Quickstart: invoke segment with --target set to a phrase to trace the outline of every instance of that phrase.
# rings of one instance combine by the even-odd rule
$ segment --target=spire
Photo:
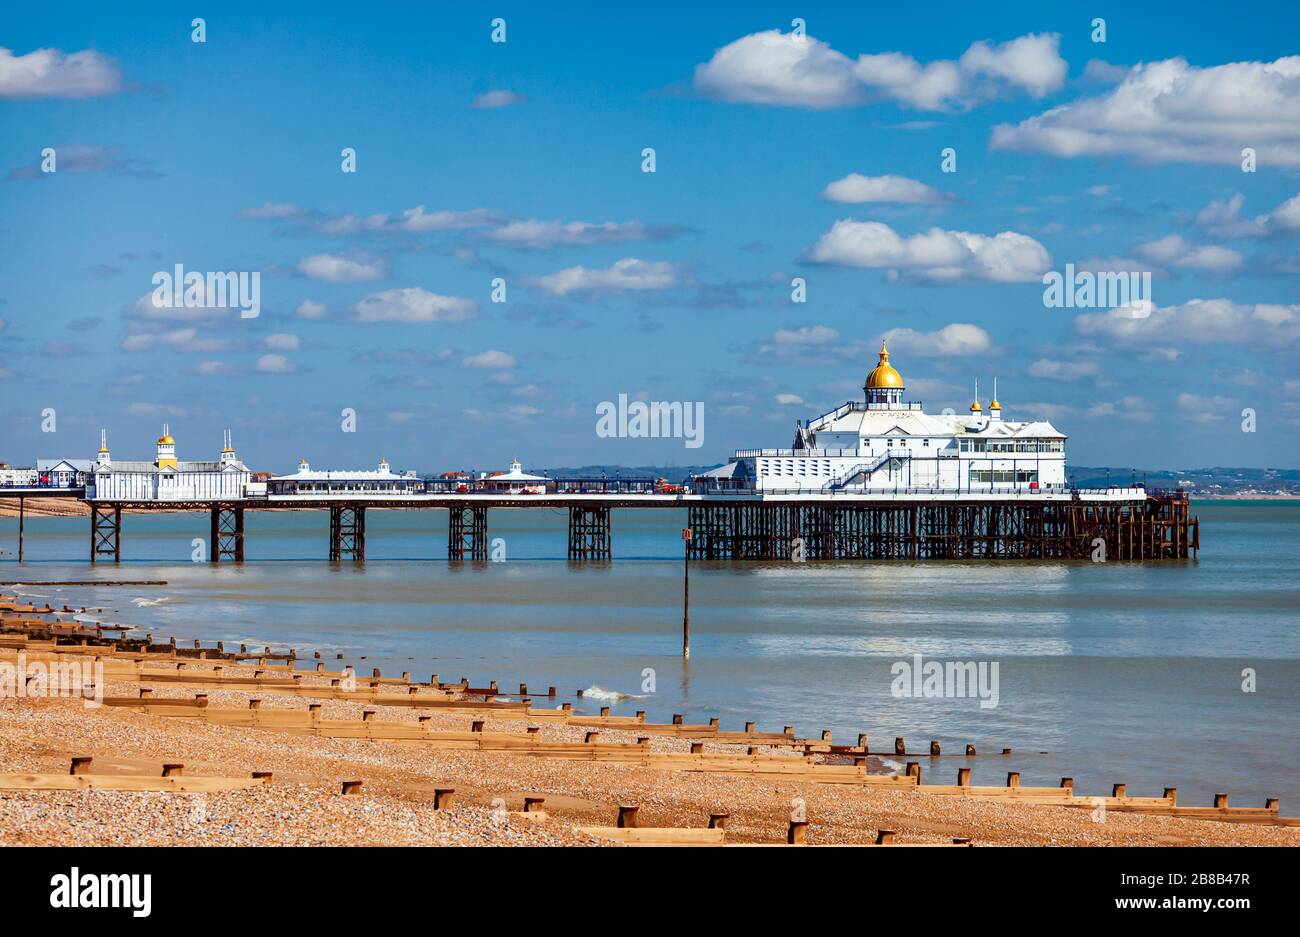
[[[975,395],[970,407],[970,412],[973,414],[980,413],[982,410],[979,399],[978,379],[975,379]]]
[[[101,429],[101,446],[98,452],[105,453],[109,451],[107,446],[106,433],[106,429]]]
[[[993,398],[990,404],[990,410],[1001,410],[1001,406],[997,398],[997,378],[995,377],[994,381]]]

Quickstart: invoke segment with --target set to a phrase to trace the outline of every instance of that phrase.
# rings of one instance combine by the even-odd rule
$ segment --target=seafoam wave
[[[171,601],[172,596],[162,596],[154,598],[136,597],[131,600],[134,606],[142,608],[145,607],[154,607],[162,604]]]
[[[629,699],[638,699],[643,697],[635,694],[631,694],[613,690],[609,690],[594,684],[583,691],[583,698],[593,699],[613,702],[617,702]]]

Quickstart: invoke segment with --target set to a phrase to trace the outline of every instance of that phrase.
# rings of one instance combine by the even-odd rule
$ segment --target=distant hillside
[[[1256,493],[1283,493],[1300,496],[1300,469],[1287,469],[1215,467],[1174,470],[1162,470],[1127,467],[1091,467],[1068,465],[1067,474],[1072,484],[1079,487],[1104,487],[1109,479],[1110,484],[1127,483],[1135,479],[1151,488],[1165,488],[1184,487],[1192,492],[1206,495]]]

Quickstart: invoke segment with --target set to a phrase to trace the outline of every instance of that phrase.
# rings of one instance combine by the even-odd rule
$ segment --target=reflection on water
[[[1284,811],[1300,812],[1300,666],[1299,507],[1285,504],[1198,504],[1205,548],[1197,562],[1154,564],[1043,563],[695,564],[691,571],[692,661],[680,662],[682,517],[667,511],[616,511],[613,564],[570,564],[563,557],[565,515],[544,511],[492,511],[489,536],[506,539],[508,562],[452,565],[445,562],[445,515],[440,512],[369,512],[366,565],[325,563],[328,517],[316,513],[249,514],[245,566],[190,564],[191,539],[206,535],[206,515],[125,516],[121,567],[85,564],[85,518],[27,520],[27,564],[0,563],[0,579],[167,579],[160,589],[30,586],[32,598],[105,607],[96,617],[135,624],[161,635],[294,648],[397,672],[558,687],[564,702],[579,688],[599,687],[611,694],[640,694],[645,667],[655,669],[656,694],[612,703],[615,711],[644,709],[657,721],[682,711],[692,722],[716,715],[732,727],[747,719],[811,734],[830,727],[839,740],[867,731],[875,748],[891,750],[897,734],[919,749],[937,738],[950,753],[973,741],[982,753],[1014,748],[1012,757],[973,761],[976,783],[997,783],[1007,770],[1021,770],[1026,784],[1053,784],[1071,774],[1081,790],[1105,790],[1119,780],[1142,795],[1177,785],[1182,800],[1198,803],[1225,789],[1241,804],[1281,795]],[[891,664],[918,655],[941,661],[997,661],[1000,705],[981,710],[976,699],[898,699],[891,694]],[[0,544],[11,556],[17,522],[0,518]],[[935,779],[953,777],[961,759],[945,759],[929,768]],[[1243,668],[1258,674],[1258,693],[1241,692]]]

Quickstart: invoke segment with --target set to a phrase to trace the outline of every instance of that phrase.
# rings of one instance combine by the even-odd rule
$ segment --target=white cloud
[[[1226,237],[1261,237],[1277,233],[1286,233],[1300,231],[1300,195],[1296,195],[1279,205],[1271,212],[1248,218],[1240,217],[1245,196],[1239,193],[1224,201],[1218,200],[1212,201],[1196,215],[1196,222],[1211,232]]]
[[[478,354],[466,357],[462,363],[465,367],[481,369],[504,370],[514,369],[517,365],[517,360],[513,355],[497,350],[489,350]]]
[[[1220,343],[1276,346],[1300,341],[1300,305],[1258,304],[1239,304],[1227,299],[1194,299],[1181,305],[1165,307],[1153,307],[1147,317],[1134,317],[1130,310],[1118,309],[1080,315],[1075,320],[1075,327],[1081,334],[1108,339],[1116,343],[1138,347]]]
[[[188,415],[188,410],[172,405],[159,404],[151,402],[137,402],[129,405],[127,409],[129,414],[136,415],[149,416],[184,417]]]
[[[275,333],[267,336],[265,343],[268,348],[276,350],[285,351],[299,350],[300,344],[299,336],[290,333]]]
[[[500,89],[495,89],[477,96],[471,104],[472,109],[493,109],[505,107],[520,103],[525,100],[525,96],[508,90]]]
[[[775,402],[779,405],[783,406],[794,405],[805,405],[804,400],[798,395],[786,393],[780,393],[775,396]]]
[[[493,213],[485,209],[477,209],[466,211],[446,211],[426,212],[422,204],[402,213],[402,220],[396,223],[398,227],[406,231],[419,232],[438,230],[459,230],[490,224],[496,217]]]
[[[1115,88],[1102,95],[1055,107],[1016,125],[995,126],[990,145],[996,149],[1042,152],[1062,157],[1126,155],[1147,163],[1184,162],[1239,164],[1243,147],[1254,147],[1260,164],[1293,168],[1300,166],[1300,55],[1270,62],[1239,62],[1204,68],[1192,66],[1182,58],[1135,65]]]
[[[1177,405],[1183,410],[1193,414],[1197,422],[1214,422],[1224,419],[1224,413],[1232,413],[1236,411],[1236,401],[1230,398],[1222,396],[1205,396],[1185,392],[1179,394],[1176,399]]]
[[[196,365],[194,369],[197,374],[208,376],[224,374],[230,373],[232,370],[228,364],[219,360],[205,360]]]
[[[267,373],[290,373],[293,369],[286,357],[282,355],[273,353],[263,355],[257,359],[255,367],[258,372]]]
[[[1240,253],[1231,249],[1213,245],[1201,246],[1189,243],[1177,234],[1171,234],[1157,240],[1139,245],[1133,249],[1143,257],[1154,262],[1186,268],[1198,269],[1217,274],[1226,274],[1241,266],[1243,259]]]
[[[991,337],[981,327],[968,323],[952,323],[932,332],[924,333],[905,328],[894,329],[885,333],[883,338],[898,351],[924,356],[964,356],[984,353],[992,347]]]
[[[553,295],[562,296],[576,291],[635,290],[669,289],[677,284],[677,277],[674,265],[667,262],[648,261],[632,258],[624,258],[605,269],[593,269],[581,266],[571,267],[540,278],[537,283],[545,291]]]
[[[306,210],[293,204],[267,202],[258,207],[242,209],[238,212],[238,218],[250,220],[283,220],[301,217],[307,214]]]
[[[372,281],[385,275],[386,270],[382,261],[360,261],[333,254],[319,254],[303,258],[298,265],[299,271],[309,278],[326,282],[343,283]]]
[[[1040,359],[1032,363],[1028,373],[1034,377],[1062,380],[1073,380],[1083,377],[1096,375],[1099,371],[1097,362],[1085,361],[1068,362],[1049,359]]]
[[[592,223],[580,221],[571,222],[530,220],[521,220],[508,223],[486,235],[488,239],[511,246],[536,249],[547,249],[558,246],[583,245],[647,239],[652,233],[641,221]]]
[[[937,203],[950,200],[949,196],[930,186],[909,178],[892,175],[869,177],[853,172],[845,177],[827,185],[822,194],[827,199],[841,203],[858,204],[871,202],[916,204],[921,203]]]
[[[728,101],[822,109],[855,105],[873,99],[889,99],[927,110],[940,110],[955,106],[968,107],[1013,89],[1038,98],[1062,86],[1068,67],[1059,54],[1059,36],[1052,34],[1028,35],[997,45],[977,41],[956,61],[940,60],[924,64],[899,52],[859,56],[856,61],[814,38],[770,30],[745,36],[717,50],[709,61],[696,67],[693,84],[700,94]]]
[[[295,314],[298,318],[309,320],[317,320],[324,319],[327,314],[327,309],[323,304],[310,300],[304,300],[296,309]]]
[[[515,416],[520,418],[538,415],[544,411],[530,405],[523,404],[519,404],[508,407],[508,412]]]
[[[229,350],[232,346],[230,341],[200,336],[195,328],[186,328],[163,332],[143,332],[129,335],[123,340],[122,349],[129,352],[165,349],[181,352],[190,352],[211,353]]]
[[[120,71],[112,59],[89,49],[67,55],[55,49],[39,49],[18,57],[9,49],[0,47],[0,98],[85,98],[112,94],[121,88]]]
[[[435,294],[417,287],[388,290],[373,294],[364,298],[354,306],[355,319],[362,322],[462,322],[474,318],[477,313],[477,303],[468,299]]]
[[[1039,242],[1023,234],[1007,231],[991,237],[973,233],[932,228],[924,233],[905,238],[883,223],[840,220],[809,250],[809,258],[816,262],[871,269],[885,269],[935,282],[957,282],[975,280],[1002,282],[1036,282],[1051,265],[1050,254]]]
[[[778,329],[773,335],[772,341],[781,345],[811,345],[828,344],[838,339],[839,331],[823,325],[802,326],[796,330]]]

